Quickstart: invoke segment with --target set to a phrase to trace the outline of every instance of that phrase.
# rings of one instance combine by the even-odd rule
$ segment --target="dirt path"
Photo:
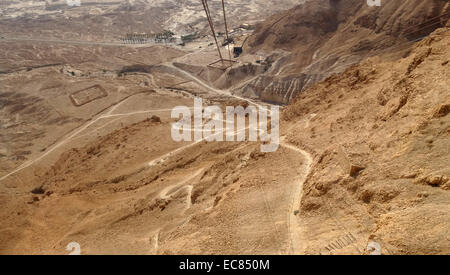
[[[302,169],[299,181],[292,193],[292,201],[289,209],[288,216],[288,233],[290,238],[290,242],[289,253],[294,254],[298,254],[302,252],[302,246],[299,239],[297,232],[301,231],[300,230],[295,210],[298,210],[299,203],[302,197],[303,193],[303,185],[310,171],[312,162],[312,158],[310,154],[303,150],[299,148],[285,142],[283,137],[281,138],[280,145],[281,146],[294,151],[302,155],[306,162],[306,163],[302,165]]]
[[[191,208],[192,204],[192,197],[193,185],[185,185],[187,183],[195,178],[201,174],[204,170],[204,168],[200,169],[192,175],[180,182],[169,186],[163,189],[159,194],[159,198],[164,199],[169,199],[173,196],[187,189],[186,202],[186,206],[184,212]],[[162,227],[158,228],[152,238],[154,243],[153,248],[154,254],[158,254],[159,244],[159,237]],[[190,217],[186,218],[189,222]]]
[[[306,163],[301,166],[300,178],[291,193],[292,197],[288,215],[288,236],[290,240],[288,249],[289,253],[296,254],[301,252],[301,245],[297,234],[300,230],[296,215],[294,213],[298,208],[298,203],[302,198],[303,185],[309,172],[312,161],[311,155],[305,151],[284,141],[284,136],[280,141],[280,146],[293,151],[301,155],[305,159]],[[1,181],[18,172],[32,165],[45,157],[77,136],[92,125],[102,119],[109,118],[114,118],[139,114],[143,114],[153,112],[165,112],[173,110],[171,109],[146,110],[120,114],[112,114],[124,101],[122,101],[110,107],[107,113],[99,116],[84,124],[74,132],[40,156],[22,165],[8,174],[0,178]],[[212,87],[197,77],[171,64],[166,65],[167,66],[179,72],[188,78],[196,82],[209,90],[221,95],[231,97],[248,102],[248,103],[258,107],[267,107],[249,99],[234,95],[227,90],[222,90]],[[192,193],[193,185],[183,185],[200,174],[202,170],[201,169],[187,179],[178,184],[167,187],[160,194],[160,198],[167,198],[184,190]],[[181,147],[153,160],[148,162],[148,166],[153,166],[161,164],[170,157],[182,151],[206,140],[206,138],[202,139]],[[249,125],[248,127],[235,133],[236,134],[241,131],[245,131],[257,125]],[[158,245],[157,234],[156,233],[155,248],[157,251]],[[192,205],[188,201],[186,204],[187,210]],[[223,134],[224,130],[213,135]]]
[[[290,240],[290,244],[288,249],[289,253],[294,254],[302,253],[302,248],[297,232],[300,232],[299,226],[295,212],[298,208],[298,203],[301,199],[303,194],[303,185],[310,171],[312,162],[312,156],[307,152],[286,142],[282,136],[279,145],[302,155],[306,162],[301,169],[301,175],[298,183],[292,193],[292,200],[288,214],[288,232]],[[175,69],[204,87],[222,95],[233,97],[247,102],[258,107],[262,107],[261,105],[249,99],[240,97],[229,93],[228,90],[222,90],[212,87],[197,77],[171,64],[170,67]],[[310,119],[314,117],[315,115],[306,120],[305,127],[306,129],[309,125]],[[195,144],[193,144],[186,147],[189,147]]]
[[[163,64],[163,65],[175,70],[197,83],[206,88],[220,95],[222,95],[235,98],[246,102],[257,107],[266,107],[249,99],[235,95],[230,92],[229,92],[232,88],[225,90],[217,89],[206,83],[203,80],[196,76],[192,74],[173,65],[173,63],[165,63],[167,64]],[[276,106],[269,103],[264,103],[264,105],[271,106]]]
[[[162,190],[159,194],[159,198],[164,199],[168,199],[175,195],[184,190],[188,190],[188,195],[189,193],[188,199],[186,203],[186,210],[190,208],[192,203],[191,201],[191,197],[190,195],[193,189],[193,185],[186,185],[186,183],[190,181],[202,173],[204,169],[199,169],[199,170],[182,181],[176,184],[168,186]]]
[[[295,184],[295,189],[291,192],[292,194],[291,203],[287,214],[288,216],[287,220],[289,240],[288,254],[300,254],[303,250],[299,237],[297,233],[301,231],[297,220],[296,211],[297,210],[303,194],[303,185],[311,169],[312,159],[311,155],[307,152],[285,141],[285,137],[280,137],[280,146],[300,154],[305,161],[305,163],[300,166],[301,172],[297,184]],[[168,158],[207,139],[203,137],[203,139],[177,149],[169,153],[150,162],[149,166],[158,165],[162,163]],[[163,196],[175,187],[171,186],[163,190]],[[251,125],[240,131],[245,131],[256,125]],[[198,175],[197,173],[188,179],[189,180]],[[176,189],[174,194],[177,192],[181,191],[181,189]],[[214,135],[223,134],[223,131]],[[198,131],[198,129],[193,129],[193,131]],[[310,123],[308,119],[306,123]],[[182,185],[180,184],[176,186]]]
[[[302,251],[301,246],[297,232],[299,232],[299,226],[295,212],[298,208],[298,203],[301,199],[303,190],[303,185],[310,170],[312,159],[311,155],[307,152],[284,141],[283,136],[280,141],[280,145],[301,155],[306,160],[306,164],[302,166],[301,176],[298,183],[292,193],[292,201],[289,208],[288,219],[288,232],[290,240],[288,249],[289,253],[296,254],[300,253]],[[171,64],[165,65],[176,70],[202,86],[217,93],[218,94],[236,98],[237,99],[243,100],[257,107],[263,107],[263,106],[249,99],[240,97],[229,93],[228,90],[223,90],[217,89],[209,85],[202,80],[188,72],[185,71]],[[205,139],[200,140],[177,149],[149,163],[150,166],[159,164],[169,157],[183,150],[193,146],[205,140]],[[305,127],[308,127],[310,119],[307,119]],[[247,130],[254,125],[251,125],[243,130]],[[215,134],[224,134],[222,132]]]
[[[74,132],[52,147],[40,156],[21,165],[17,168],[11,172],[1,177],[0,178],[0,182],[13,175],[17,173],[39,161],[47,156],[57,149],[64,145],[77,136],[89,127],[100,120],[107,118],[119,117],[130,116],[140,114],[152,113],[157,112],[169,112],[173,109],[153,109],[151,110],[146,110],[127,113],[117,114],[110,114],[109,112],[105,115],[101,115],[94,119],[85,123],[85,124],[80,127]],[[119,102],[118,105],[123,103],[124,102]],[[115,104],[112,108],[116,107]],[[103,125],[98,128],[104,127]]]

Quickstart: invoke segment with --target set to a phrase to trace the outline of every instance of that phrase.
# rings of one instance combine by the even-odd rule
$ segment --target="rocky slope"
[[[243,62],[224,73],[219,69],[204,68],[216,54],[214,47],[189,53],[165,47],[113,47],[2,42],[0,108],[0,220],[0,254],[65,254],[67,244],[78,241],[84,254],[284,254],[297,253],[320,254],[366,254],[369,242],[378,242],[383,254],[448,254],[450,246],[449,169],[450,160],[449,23],[444,27],[448,6],[447,1],[383,1],[383,7],[367,8],[364,1],[343,1],[311,1],[261,25],[245,47],[257,56],[263,51],[267,57],[263,65]],[[283,110],[279,151],[261,154],[259,142],[175,142],[171,137],[171,108],[181,105],[192,106],[192,95],[201,96],[208,105],[247,105],[221,91],[208,88],[209,82],[222,89],[231,88],[250,97],[291,104]],[[83,90],[89,95],[83,105],[73,104],[72,98]],[[406,29],[415,26],[411,33]]]
[[[275,52],[282,52],[281,57],[276,60],[268,72],[248,84],[242,93],[249,95],[255,94],[262,98],[281,103],[287,103],[292,99],[302,90],[334,73],[342,72],[351,65],[358,63],[370,56],[379,55],[391,58],[397,58],[403,56],[410,48],[414,42],[421,39],[437,28],[444,25],[450,16],[450,5],[448,1],[438,0],[425,1],[421,0],[393,1],[383,1],[382,7],[369,7],[365,1],[359,0],[321,0],[307,2],[283,13],[275,15],[258,26],[255,32],[246,43],[244,47],[247,52],[263,54],[269,56]]]
[[[397,61],[384,62],[378,57],[371,58],[357,66],[353,66],[340,75],[335,75],[301,93],[284,112],[285,126],[290,141],[303,147],[315,155],[315,160],[310,174],[304,187],[304,194],[300,207],[300,222],[305,229],[302,236],[306,244],[304,253],[358,253],[358,242],[378,241],[384,254],[450,254],[450,169],[450,115],[450,62],[450,31],[448,27],[439,29],[415,46],[409,55]]]

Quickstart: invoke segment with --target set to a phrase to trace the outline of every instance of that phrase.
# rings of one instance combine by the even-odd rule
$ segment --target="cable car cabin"
[[[231,37],[230,36],[227,40],[225,37],[223,44],[222,42],[222,46],[226,46],[230,44],[234,43],[234,39]]]
[[[241,47],[234,47],[233,52],[234,54],[234,58],[236,58],[240,56],[243,52],[243,48]]]

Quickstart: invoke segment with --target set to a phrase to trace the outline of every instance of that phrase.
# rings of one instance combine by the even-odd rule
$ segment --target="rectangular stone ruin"
[[[95,85],[78,91],[71,94],[70,98],[73,104],[78,107],[84,105],[93,101],[107,96],[108,95],[104,88],[99,85]]]

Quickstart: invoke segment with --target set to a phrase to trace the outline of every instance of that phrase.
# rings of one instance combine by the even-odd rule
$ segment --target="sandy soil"
[[[189,1],[150,1],[135,1],[98,5],[99,1],[73,8],[53,5],[31,26],[21,13],[25,7],[17,1],[5,11],[11,16],[0,20],[0,29],[6,36],[19,34],[23,26],[35,36],[54,37],[48,41],[27,36],[17,39],[0,39],[0,220],[0,254],[69,254],[65,247],[72,242],[79,242],[82,254],[367,254],[370,241],[380,243],[383,254],[449,254],[449,120],[449,26],[427,30],[431,35],[416,43],[411,40],[401,53],[371,57],[357,47],[352,58],[345,61],[336,74],[324,79],[310,79],[309,88],[300,93],[299,82],[289,72],[298,73],[305,68],[335,68],[339,65],[324,62],[317,66],[310,60],[326,60],[347,35],[373,32],[369,12],[358,4],[351,10],[335,6],[336,14],[313,4],[304,9],[298,7],[270,18],[247,40],[248,32],[237,40],[249,42],[249,49],[227,70],[207,67],[218,58],[216,50],[207,36],[183,47],[155,45],[116,45],[113,38],[130,30],[113,24],[133,13],[133,31],[145,26],[169,26],[183,32],[187,28],[201,29],[200,10]],[[170,134],[173,121],[169,114],[174,106],[193,106],[193,96],[202,97],[206,104],[224,106],[271,106],[276,102],[291,103],[283,109],[279,150],[273,153],[260,153],[260,142],[174,142]],[[278,9],[278,2],[254,1],[246,5],[229,0],[231,21],[250,22]],[[325,34],[307,30],[306,40],[275,39],[263,30],[277,22],[274,33],[298,34],[293,25],[325,28],[328,24],[311,25],[330,15],[336,19],[345,19],[336,32]],[[416,0],[409,0],[399,7],[394,0],[379,12],[385,23],[379,34],[387,37],[403,32],[404,20],[387,16],[395,10],[414,7]],[[405,20],[417,20],[416,16],[445,12],[448,6],[437,3],[433,9],[421,6]],[[302,59],[302,50],[310,46],[311,38],[322,46],[320,52],[304,51],[306,59]],[[93,28],[67,32],[68,28],[89,23]],[[35,3],[29,10],[37,16],[44,9]],[[322,16],[296,17],[311,9]],[[269,87],[272,92],[265,94],[253,89],[258,86]],[[102,36],[98,26],[115,28]],[[352,48],[353,40],[341,47],[343,53]],[[401,36],[389,45],[401,45],[405,38]],[[70,18],[73,25],[61,23],[61,17]],[[170,18],[162,11],[173,6]],[[152,22],[146,21],[154,12],[159,14]],[[59,22],[59,31],[48,32]],[[190,21],[191,28],[177,23]],[[94,22],[103,14],[106,21]]]
[[[448,48],[450,41],[449,28],[440,28],[423,41],[417,44],[408,56],[395,62],[382,62],[380,58],[373,58],[338,75],[331,77],[303,93],[284,112],[286,123],[294,129],[287,140],[300,146],[315,156],[312,169],[305,185],[300,214],[301,225],[303,229],[302,238],[307,245],[303,253],[344,254],[360,254],[364,243],[371,241],[380,243],[383,254],[446,254],[450,253],[449,178],[449,107],[450,102],[449,83]],[[310,119],[310,123],[304,127],[298,124],[303,118]]]

